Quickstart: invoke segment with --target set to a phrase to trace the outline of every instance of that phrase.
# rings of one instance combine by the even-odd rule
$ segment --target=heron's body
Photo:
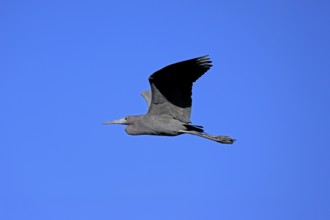
[[[171,136],[175,136],[181,134],[180,131],[185,129],[185,127],[181,121],[177,120],[169,117],[168,115],[156,116],[140,115],[142,116],[131,116],[127,117],[128,124],[125,130],[128,134],[133,135],[150,135]]]
[[[170,65],[152,74],[149,78],[151,89],[151,91],[146,91],[142,93],[149,107],[147,115],[129,116],[122,119],[104,123],[107,124],[123,124],[128,126],[124,130],[131,135],[149,135],[172,136],[188,133],[216,141],[220,143],[232,144],[235,140],[226,136],[212,136],[205,133],[202,126],[192,125],[190,121],[192,99],[191,99],[193,83],[207,71],[212,65],[208,56],[204,56],[193,59],[184,61]]]

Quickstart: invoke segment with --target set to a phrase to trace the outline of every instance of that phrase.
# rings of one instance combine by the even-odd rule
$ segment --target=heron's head
[[[139,120],[142,120],[140,119],[144,117],[140,115],[138,116],[127,116],[121,119],[108,122],[102,123],[106,125],[111,124],[118,124],[127,125],[127,127],[125,129],[126,132],[131,135],[135,135],[144,134],[144,131],[139,129]]]
[[[130,119],[131,117],[129,116],[127,116],[121,119],[116,120],[108,122],[104,122],[103,124],[105,125],[114,124],[118,124],[127,125],[131,124],[128,122],[132,121]]]

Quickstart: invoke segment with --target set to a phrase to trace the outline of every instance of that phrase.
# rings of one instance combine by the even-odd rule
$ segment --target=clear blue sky
[[[330,220],[330,144],[330,5],[329,1],[295,1],[291,0],[257,1],[176,1],[172,0],[160,1],[30,1],[2,0],[0,4],[0,101],[0,220],[7,220],[179,220],[221,219],[232,220],[282,220],[303,219]],[[102,122],[120,118],[126,115],[143,114],[148,109],[139,92],[150,88],[147,79],[152,72],[169,64],[206,54],[211,55],[214,66],[194,85],[192,121],[205,126],[207,131],[213,134],[225,134],[236,138],[237,142],[230,146],[187,135],[178,137],[130,136],[125,133],[123,126],[101,126]]]

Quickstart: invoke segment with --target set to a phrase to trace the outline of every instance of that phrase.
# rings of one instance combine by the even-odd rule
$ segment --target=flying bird
[[[151,90],[142,92],[142,94],[148,105],[148,111],[146,115],[128,116],[121,119],[103,123],[104,124],[118,124],[127,125],[125,129],[126,132],[131,135],[148,135],[171,136],[175,136],[183,134],[190,134],[205,138],[224,144],[230,144],[234,143],[235,139],[225,136],[214,136],[204,132],[203,126],[195,125],[190,122],[191,109],[192,105],[192,87],[194,82],[212,67],[212,62],[208,56],[202,56],[200,57],[180,62],[169,65],[157,71],[150,76],[149,79]]]

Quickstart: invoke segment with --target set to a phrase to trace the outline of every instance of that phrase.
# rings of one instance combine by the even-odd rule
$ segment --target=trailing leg
[[[204,133],[193,131],[180,130],[181,133],[185,133],[198,136],[201,137],[218,142],[218,143],[227,144],[233,144],[235,141],[235,139],[231,138],[228,136],[213,136],[203,132]]]

